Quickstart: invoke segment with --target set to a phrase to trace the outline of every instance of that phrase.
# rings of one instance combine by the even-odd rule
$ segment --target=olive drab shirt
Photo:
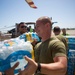
[[[47,63],[45,64],[49,63],[53,63],[54,62],[53,58],[56,56],[65,56],[66,58],[66,50],[65,46],[61,41],[54,37],[51,38],[43,42],[38,43],[35,47],[34,50],[35,56],[35,60],[38,64],[38,62],[41,63]],[[46,74],[42,74],[38,73],[40,74],[34,74],[37,75],[44,75]]]

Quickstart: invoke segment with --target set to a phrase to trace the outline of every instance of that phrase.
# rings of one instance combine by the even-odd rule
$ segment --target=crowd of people
[[[18,72],[20,73],[17,75],[67,75],[67,48],[68,48],[66,39],[63,37],[64,36],[60,34],[61,30],[60,27],[57,26],[53,28],[53,33],[54,31],[55,36],[52,36],[52,24],[51,20],[48,16],[44,16],[39,18],[36,20],[35,29],[35,31],[41,39],[41,42],[40,42],[36,44],[37,41],[35,41],[34,46],[35,46],[34,49],[34,54],[35,60],[32,59],[26,56],[25,55],[25,60],[29,61],[28,62],[28,64],[24,70]],[[15,36],[17,37],[23,34],[24,33],[28,32],[28,30],[30,31],[31,32],[33,31],[30,26],[30,28],[31,29],[27,29],[27,27],[25,23],[23,22],[21,22],[18,26],[19,32],[17,33],[19,34]],[[2,74],[2,72],[0,75],[14,75],[14,70],[19,64],[20,63],[16,63],[13,67],[7,70]],[[66,36],[65,30],[63,34],[65,33]]]

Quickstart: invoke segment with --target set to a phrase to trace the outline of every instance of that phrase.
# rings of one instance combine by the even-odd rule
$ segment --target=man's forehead
[[[37,23],[34,25],[39,25],[43,23],[39,20],[35,22]]]
[[[20,24],[21,27],[22,25],[25,26],[27,25],[25,24]]]

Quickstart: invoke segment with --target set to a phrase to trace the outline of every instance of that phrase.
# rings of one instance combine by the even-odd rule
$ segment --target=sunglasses
[[[27,28],[27,26],[21,26],[21,28]]]

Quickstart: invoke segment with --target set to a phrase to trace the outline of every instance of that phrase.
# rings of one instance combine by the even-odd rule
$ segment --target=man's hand
[[[37,63],[32,59],[26,56],[25,57],[25,58],[28,62],[28,64],[26,68],[22,71],[19,71],[21,72],[17,75],[33,75],[35,72],[37,68]]]
[[[33,42],[30,43],[34,46],[37,44],[38,40],[37,39],[33,39]]]
[[[8,75],[14,75],[14,71],[15,69],[19,64],[19,62],[17,62],[13,67],[5,71],[5,74]]]

